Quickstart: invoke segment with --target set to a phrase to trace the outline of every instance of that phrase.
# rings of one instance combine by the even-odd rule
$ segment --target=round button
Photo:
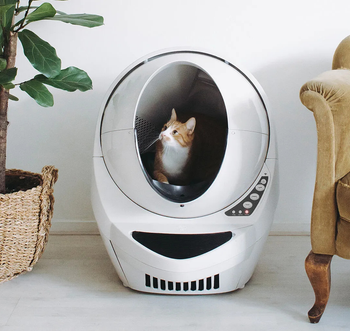
[[[259,185],[255,185],[257,186],[255,187],[257,191],[264,191],[265,190],[265,186],[261,184],[257,184]]]
[[[250,199],[254,201],[258,200],[260,198],[259,194],[255,193],[253,193],[250,195]]]
[[[261,184],[266,185],[267,181],[266,179],[262,179],[260,182]]]
[[[243,207],[247,209],[248,209],[252,208],[253,204],[252,202],[248,201],[247,201],[243,203]]]

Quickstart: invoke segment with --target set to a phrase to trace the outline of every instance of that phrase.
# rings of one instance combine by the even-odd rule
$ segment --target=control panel
[[[251,192],[239,203],[224,213],[228,216],[250,216],[254,211],[262,197],[265,191],[268,181],[268,176],[262,176]]]

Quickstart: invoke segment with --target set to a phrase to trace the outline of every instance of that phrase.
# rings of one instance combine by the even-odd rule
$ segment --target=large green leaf
[[[16,12],[19,13],[20,13],[27,10],[28,8],[28,6],[19,6],[21,7],[17,8]],[[57,13],[65,15],[67,13],[57,10],[56,11]],[[32,6],[31,4],[30,8],[32,9],[36,9],[40,7],[36,6]],[[56,1],[60,1],[62,0],[58,0]],[[65,1],[67,0],[63,0],[61,1]]]
[[[9,68],[11,69],[6,69],[0,72],[0,83],[1,85],[9,83],[14,80],[17,74],[17,68]]]
[[[2,0],[1,2],[0,0],[0,54],[4,53],[3,52],[4,43],[5,37],[9,32],[12,24],[12,21],[15,9],[15,5],[16,1],[12,0],[10,1],[6,1]]]
[[[90,28],[103,25],[104,20],[102,16],[89,14],[67,14],[65,15],[55,15],[54,17],[48,18],[46,19],[52,20],[56,20],[61,21],[65,23],[69,23],[74,25],[78,25],[86,27],[90,27]]]
[[[4,58],[0,58],[0,70],[4,70],[7,66],[7,60]]]
[[[24,91],[36,101],[40,106],[47,107],[52,107],[54,103],[53,97],[52,95],[46,87],[46,86],[41,83],[35,80],[31,80],[20,84],[20,89]]]
[[[15,101],[19,101],[19,100],[16,96],[9,94],[8,96],[10,100]]]
[[[12,20],[15,9],[15,4],[7,4],[5,5],[0,5],[0,15],[1,27],[2,27],[8,30],[10,27],[12,23]]]
[[[15,85],[14,84],[10,82],[11,83],[6,83],[1,85],[7,90],[9,90],[15,88]]]
[[[12,24],[12,20],[15,9],[15,6],[17,2],[17,0],[0,0],[0,7],[2,7],[0,10],[2,14],[6,13],[6,17],[4,18],[4,22],[7,22],[2,26],[8,28]]]
[[[7,5],[11,4],[15,5],[18,1],[19,0],[0,0],[0,5]]]
[[[36,8],[35,9],[34,11],[28,14],[28,16],[16,22],[12,27],[13,31],[15,27],[20,26],[26,21],[26,24],[36,21],[42,20],[48,17],[52,17],[55,16],[56,12],[55,8],[49,3],[43,3],[40,7],[34,6],[29,7],[32,9]],[[17,9],[17,13],[19,13],[28,9],[28,7],[21,7]]]
[[[49,3],[44,3],[27,16],[27,21],[30,22],[41,20],[48,17],[52,17],[56,15],[56,11],[54,7]]]
[[[21,42],[26,56],[35,69],[36,69],[47,77],[53,77],[57,76],[60,72],[61,68],[61,60],[57,57],[56,50],[48,43],[40,38],[33,32],[25,29],[17,34]]]
[[[90,78],[86,72],[78,68],[74,67],[69,67],[69,68],[62,70],[58,76],[52,78],[48,78],[43,75],[37,75],[34,79],[48,85],[50,85],[56,88],[72,92],[77,90],[84,91],[82,92],[92,89],[92,82]]]

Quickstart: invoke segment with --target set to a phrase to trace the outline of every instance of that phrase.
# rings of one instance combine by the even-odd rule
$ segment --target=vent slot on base
[[[145,274],[145,286],[148,288],[158,289],[162,291],[188,292],[190,291],[194,292],[195,291],[215,290],[220,288],[220,278],[219,274],[214,275],[214,276],[192,281],[184,282],[179,282],[167,281],[163,279],[159,279],[155,277]]]

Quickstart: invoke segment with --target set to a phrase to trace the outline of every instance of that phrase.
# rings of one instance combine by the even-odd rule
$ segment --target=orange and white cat
[[[160,182],[177,185],[187,185],[204,180],[209,179],[217,174],[221,164],[226,144],[226,130],[221,128],[219,130],[214,121],[203,118],[198,114],[183,121],[179,120],[175,109],[173,109],[170,120],[163,126],[156,145],[156,151],[154,165],[153,178]]]
[[[186,123],[182,123],[177,120],[177,115],[175,109],[173,109],[170,119],[163,127],[156,145],[156,153],[154,167],[154,178],[159,181],[164,183],[175,182],[175,183],[180,182],[183,177],[190,158],[192,143],[194,136],[194,132],[196,121],[194,117],[191,117]]]

